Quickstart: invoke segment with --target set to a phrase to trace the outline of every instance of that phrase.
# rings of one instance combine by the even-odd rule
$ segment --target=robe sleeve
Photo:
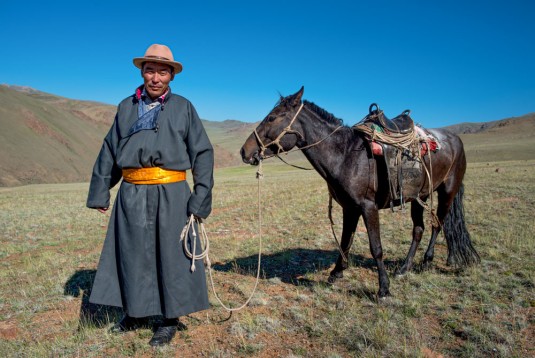
[[[189,110],[190,122],[186,141],[187,149],[190,160],[194,184],[193,191],[188,203],[188,216],[192,214],[201,218],[206,218],[210,214],[212,207],[212,190],[214,183],[213,177],[214,157],[213,148],[211,144],[200,119],[195,109],[191,104]]]
[[[90,208],[107,208],[110,204],[110,189],[116,185],[120,180],[122,176],[122,171],[117,166],[115,158],[117,145],[119,136],[118,134],[117,115],[113,124],[105,138],[99,154],[94,165],[86,206]]]

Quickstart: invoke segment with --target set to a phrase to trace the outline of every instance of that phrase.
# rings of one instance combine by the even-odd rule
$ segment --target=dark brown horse
[[[328,278],[331,282],[343,276],[343,270],[347,268],[346,260],[352,243],[359,218],[363,217],[367,229],[371,252],[378,268],[379,280],[378,297],[389,296],[389,281],[383,260],[383,254],[380,237],[379,209],[390,208],[390,193],[384,158],[373,155],[364,134],[344,125],[341,120],[312,103],[302,99],[304,87],[289,97],[281,97],[279,102],[263,120],[245,142],[241,150],[242,159],[245,163],[256,165],[266,156],[288,151],[295,147],[300,148],[315,170],[326,180],[330,194],[343,209],[343,230],[340,244],[342,252]],[[459,137],[445,130],[429,130],[441,145],[441,149],[431,154],[433,190],[438,192],[438,207],[436,213],[440,225],[433,226],[430,242],[424,257],[424,265],[429,265],[433,259],[435,241],[443,226],[448,246],[448,265],[465,266],[479,262],[479,256],[472,246],[465,223],[462,203],[463,189],[462,181],[466,170],[466,160],[462,142]],[[412,268],[414,256],[424,231],[423,205],[429,196],[429,181],[426,174],[422,172],[422,184],[419,195],[421,203],[415,200],[411,202],[411,217],[413,222],[412,243],[405,261],[395,274],[404,274]],[[429,159],[427,155],[423,159],[429,169]]]

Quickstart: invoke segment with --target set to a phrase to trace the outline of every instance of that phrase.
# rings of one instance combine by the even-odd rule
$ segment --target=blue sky
[[[139,70],[132,65],[132,58],[142,56],[151,43],[167,44],[185,69],[171,84],[172,90],[191,100],[202,118],[210,120],[234,119],[251,122],[262,119],[277,101],[279,92],[284,95],[294,93],[304,84],[306,98],[350,124],[357,122],[366,114],[370,103],[377,102],[390,117],[409,108],[415,121],[429,127],[438,127],[455,123],[488,121],[535,112],[535,1],[526,0],[492,1],[381,1],[294,1],[288,0],[250,1],[55,1],[4,1],[0,4],[1,44],[0,83],[23,85],[66,97],[115,104],[132,93],[135,87],[142,83]]]

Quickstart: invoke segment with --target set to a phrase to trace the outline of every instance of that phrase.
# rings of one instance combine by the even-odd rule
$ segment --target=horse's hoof
[[[423,264],[426,265],[427,265],[431,264],[434,258],[433,256],[429,256],[425,255],[423,260]]]
[[[337,279],[342,278],[343,278],[343,272],[341,271],[337,272],[331,272],[331,273],[328,279],[328,283],[331,284],[335,283]]]
[[[433,267],[432,262],[430,261],[424,261],[421,266],[422,271],[428,271],[432,269]]]
[[[397,269],[394,274],[394,276],[400,278],[405,276],[408,272],[409,271],[405,268],[400,268],[402,269]]]
[[[388,289],[384,290],[379,290],[378,294],[378,298],[382,300],[390,296],[390,293]]]

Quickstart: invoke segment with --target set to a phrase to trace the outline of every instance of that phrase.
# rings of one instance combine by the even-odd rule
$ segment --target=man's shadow
[[[95,304],[89,302],[92,287],[96,272],[96,270],[83,269],[75,272],[64,285],[64,294],[76,297],[81,297],[81,303],[79,321],[79,326],[101,328],[118,321],[123,316],[123,312],[122,308]]]

